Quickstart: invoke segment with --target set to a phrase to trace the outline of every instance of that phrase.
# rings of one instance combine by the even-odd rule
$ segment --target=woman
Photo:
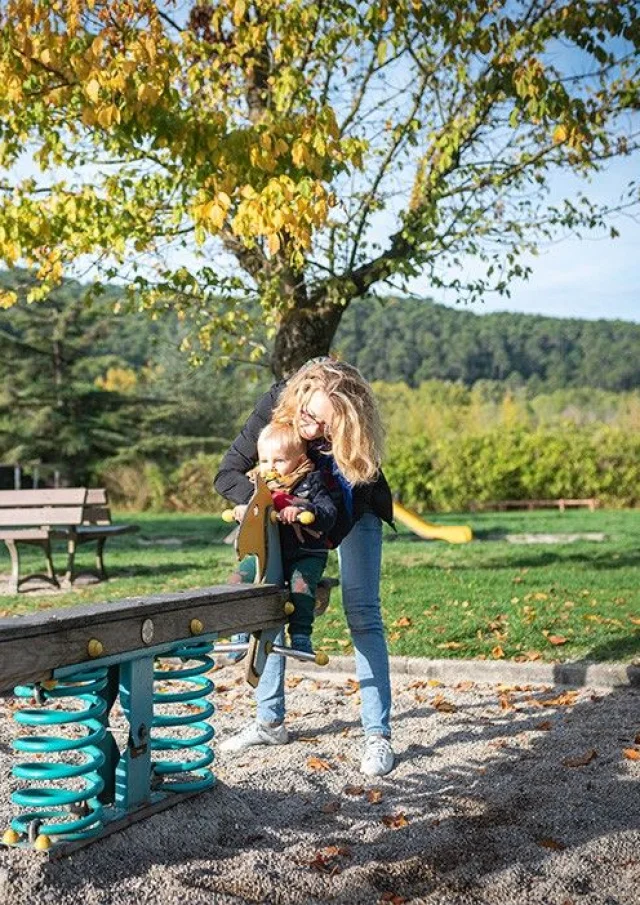
[[[221,495],[239,505],[247,503],[254,489],[246,473],[256,465],[256,440],[263,427],[272,419],[292,422],[309,445],[308,452],[319,468],[325,467],[341,485],[346,506],[329,539],[338,546],[343,604],[352,640],[361,695],[361,718],[366,738],[360,771],[369,776],[383,776],[391,771],[394,763],[390,725],[391,698],[388,655],[381,614],[379,593],[383,520],[392,525],[393,513],[391,493],[380,468],[383,429],[371,389],[355,367],[323,357],[309,362],[288,380],[276,384],[263,396],[222,462],[213,486]],[[285,657],[269,656],[256,691],[257,719],[220,745],[222,752],[238,752],[257,744],[286,744],[284,684]]]

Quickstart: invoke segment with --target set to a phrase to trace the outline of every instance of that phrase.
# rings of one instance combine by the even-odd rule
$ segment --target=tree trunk
[[[316,297],[309,306],[291,308],[284,314],[276,336],[271,363],[274,375],[279,378],[288,376],[310,359],[315,357],[329,354],[330,347],[343,313],[346,309],[346,305],[332,305],[324,299]]]

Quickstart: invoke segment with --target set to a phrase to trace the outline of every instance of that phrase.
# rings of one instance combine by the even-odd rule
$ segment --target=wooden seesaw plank
[[[198,633],[212,633],[227,634],[232,631],[253,631],[279,627],[283,624],[285,595],[276,585],[221,585],[212,587],[80,607],[57,609],[31,615],[0,619],[0,691],[13,687],[17,683],[42,681],[50,678],[54,669],[90,662],[92,658],[88,652],[89,641],[95,639],[102,644],[101,657],[108,657],[162,644],[188,639],[196,640]],[[201,622],[200,632],[193,634],[192,620]]]

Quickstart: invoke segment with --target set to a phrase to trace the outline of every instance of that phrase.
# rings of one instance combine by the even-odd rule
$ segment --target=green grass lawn
[[[391,654],[436,657],[475,657],[554,661],[585,659],[627,661],[640,657],[640,511],[579,511],[566,512],[492,513],[428,518],[448,524],[471,524],[476,539],[463,547],[419,540],[403,530],[395,537],[390,530],[385,536],[382,593]],[[69,606],[206,586],[223,582],[234,564],[233,549],[221,543],[229,528],[217,516],[143,513],[122,515],[119,520],[134,521],[142,527],[139,534],[112,539],[107,545],[105,559],[111,580],[55,595],[43,592],[0,597],[0,613],[5,616],[42,608]],[[327,614],[315,624],[315,645],[333,653],[351,649],[337,593]],[[512,544],[505,535],[526,533],[562,533],[604,532],[605,542],[581,541],[570,543]],[[42,567],[42,560],[36,551],[24,553],[23,572]],[[9,556],[1,544],[0,573],[9,573]],[[92,565],[91,548],[83,548],[78,563]],[[54,558],[60,569],[64,563],[64,546],[59,547]],[[332,553],[328,573],[337,575],[337,561]]]

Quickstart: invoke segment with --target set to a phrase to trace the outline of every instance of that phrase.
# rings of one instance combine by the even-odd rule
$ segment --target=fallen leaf
[[[462,648],[463,644],[460,642],[451,641],[445,642],[437,645],[438,649],[449,650],[456,650]]]
[[[555,840],[551,838],[545,838],[537,841],[537,845],[550,849],[560,851],[565,850],[566,846],[562,843]]]
[[[347,696],[352,695],[356,693],[360,690],[360,686],[358,681],[352,679],[348,679],[346,685],[346,686],[343,690],[343,694]]]
[[[548,731],[552,729],[552,722],[549,720],[544,720],[537,724],[535,728],[542,731]]]
[[[376,804],[380,802],[383,797],[383,793],[381,789],[377,788],[373,788],[366,791],[366,798],[369,803]]]
[[[297,739],[298,742],[307,743],[318,743],[320,738],[316,737],[311,737],[299,736]]]
[[[493,648],[491,652],[494,659],[499,659],[504,658],[505,654],[503,648],[498,645]]]
[[[340,810],[341,806],[340,802],[337,800],[333,800],[322,805],[320,809],[322,813],[329,814],[333,814]]]
[[[409,822],[403,812],[400,812],[395,815],[385,815],[381,818],[384,825],[394,829],[401,828],[408,825]]]
[[[399,627],[407,627],[412,625],[412,621],[408,616],[403,615],[396,620],[392,625]]]
[[[438,712],[449,713],[457,712],[457,706],[453,703],[445,699],[442,694],[438,694],[433,698],[432,704]]]
[[[630,617],[630,620],[632,624],[636,625],[640,625],[640,617]]]
[[[579,767],[588,765],[591,761],[597,757],[597,753],[595,749],[589,749],[587,752],[574,758],[566,758],[561,762],[568,767]]]
[[[563,645],[568,642],[569,639],[563,636],[555,635],[547,635],[547,641],[553,645],[560,646],[558,645]]]
[[[536,702],[538,705],[546,707],[559,706],[570,706],[574,704],[578,695],[578,691],[569,691],[560,694],[554,698],[544,699]]]
[[[385,904],[390,903],[390,905],[404,905],[404,903],[410,901],[403,896],[390,892],[383,893],[378,901]]]
[[[344,794],[352,796],[358,796],[364,794],[364,786],[360,785],[356,785],[346,784],[343,790]]]
[[[301,862],[306,864],[313,869],[326,874],[332,877],[341,872],[342,868],[336,861],[339,857],[351,857],[351,850],[347,847],[333,845],[317,851],[311,860]]]
[[[534,661],[541,659],[541,653],[535,650],[525,651],[524,655],[527,660]]]
[[[508,695],[504,694],[499,696],[499,701],[501,710],[506,711],[513,710],[514,708]]]
[[[303,681],[303,677],[294,676],[286,678],[285,683],[287,689],[294,689]]]
[[[322,855],[327,858],[344,857],[351,857],[352,853],[350,847],[346,846],[330,845],[321,850]]]
[[[331,765],[328,762],[317,757],[309,757],[307,760],[307,767],[312,770],[317,771],[331,771],[332,769]]]
[[[630,760],[640,760],[640,750],[633,748],[626,748],[622,750],[625,757]]]

